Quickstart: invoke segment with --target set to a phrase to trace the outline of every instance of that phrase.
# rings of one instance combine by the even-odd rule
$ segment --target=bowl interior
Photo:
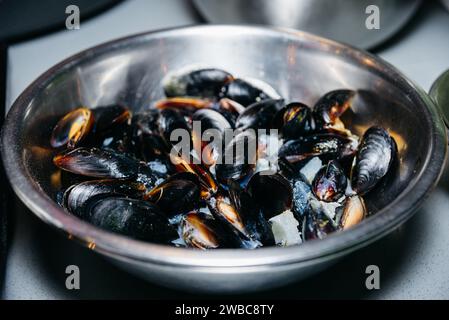
[[[125,104],[136,112],[150,107],[153,102],[163,96],[161,80],[169,72],[190,65],[213,66],[227,70],[240,77],[257,78],[270,84],[288,101],[301,101],[312,106],[320,96],[331,90],[342,88],[358,90],[353,112],[347,120],[352,130],[360,135],[370,125],[380,125],[388,129],[398,144],[400,164],[386,183],[375,189],[366,200],[371,211],[378,211],[392,204],[397,198],[407,194],[407,188],[413,185],[424,170],[434,146],[432,137],[440,124],[435,124],[435,116],[422,96],[412,85],[393,69],[371,56],[336,43],[298,32],[257,28],[227,27],[216,26],[180,29],[128,38],[110,43],[85,51],[53,68],[28,89],[27,99],[18,102],[27,104],[16,107],[17,127],[16,148],[25,169],[25,174],[32,184],[53,199],[58,188],[59,173],[50,161],[55,152],[49,147],[49,135],[57,117],[81,105],[93,108],[97,106],[118,103]]]

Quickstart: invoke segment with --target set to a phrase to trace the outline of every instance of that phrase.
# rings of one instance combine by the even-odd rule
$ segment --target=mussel
[[[225,232],[218,222],[218,221],[200,212],[190,212],[181,219],[180,229],[181,236],[188,247],[200,249],[211,249],[224,247],[233,248],[240,247],[242,243],[234,234]]]
[[[227,98],[222,98],[217,102],[212,105],[211,108],[221,113],[227,120],[233,129],[234,127],[235,129],[235,124],[237,119],[239,115],[245,111],[245,107],[240,104],[237,102]]]
[[[333,223],[331,219],[321,212],[314,212],[310,211],[306,216],[303,222],[303,228],[302,232],[304,240],[323,239],[329,234],[337,230],[336,226]]]
[[[122,124],[130,122],[132,115],[131,111],[126,107],[121,105],[115,104],[116,105],[101,106],[96,108],[92,110],[94,116],[95,122],[93,131],[97,134],[104,134],[111,130],[121,126]]]
[[[136,177],[138,173],[138,161],[123,154],[112,151],[95,148],[85,148],[81,147],[56,155],[53,159],[54,164],[60,168],[75,174],[91,177],[111,179],[127,179]]]
[[[359,149],[357,153],[354,166],[351,175],[352,187],[356,193],[363,195],[369,191],[386,175],[395,159],[397,151],[397,147],[394,140],[384,128],[375,126],[368,129],[363,136]]]
[[[222,87],[233,80],[233,76],[229,73],[223,70],[212,68],[206,68],[202,69],[182,71],[168,75],[168,76],[163,82],[164,91],[167,97],[181,97],[185,96],[213,98],[217,97],[221,91]]]
[[[158,205],[168,217],[172,218],[180,214],[184,214],[195,208],[195,206],[199,203],[200,197],[200,187],[198,178],[195,174],[187,172],[183,172],[174,174],[151,190],[144,195],[144,199]]]
[[[278,112],[275,117],[273,121],[273,127],[279,129],[283,139],[288,140],[297,139],[312,132],[315,126],[313,117],[311,109],[306,105],[302,103],[298,102],[294,102],[289,104]]]
[[[237,134],[226,146],[222,156],[217,163],[215,167],[216,176],[219,182],[225,185],[231,180],[242,182],[254,171],[257,159],[257,138],[255,132],[248,130]]]
[[[280,97],[273,88],[267,84],[259,81],[258,83],[251,83],[247,80],[241,79],[237,79],[228,82],[221,90],[221,96],[225,97],[237,102],[242,105],[246,107],[253,103],[268,99],[276,99]]]
[[[318,100],[313,109],[313,114],[317,127],[325,129],[333,126],[340,117],[351,105],[352,100],[355,95],[355,91],[351,90],[341,89],[328,92]]]
[[[135,115],[132,119],[132,125],[133,131],[132,136],[136,149],[136,155],[145,161],[152,161],[152,160],[164,158],[167,152],[169,151],[160,133],[158,124],[160,113],[159,109],[150,109]]]
[[[209,166],[214,164],[219,156],[221,158],[222,148],[224,141],[224,137],[225,131],[231,129],[231,126],[227,119],[220,113],[212,109],[202,109],[195,112],[192,117],[193,124],[192,137],[194,148],[201,157],[203,163]]]
[[[90,109],[83,107],[81,107],[70,112],[60,119],[54,128],[51,135],[50,142],[51,146],[55,148],[59,148],[65,146],[69,148],[73,148],[78,145],[81,141],[87,137],[91,130],[93,126],[94,122],[94,118]]]
[[[176,230],[170,223],[164,214],[157,206],[146,201],[121,197],[107,197],[99,199],[90,205],[89,212],[89,222],[101,228],[114,232],[129,236],[136,239],[167,244],[179,237]]]
[[[73,214],[86,219],[90,218],[87,208],[91,202],[99,198],[113,195],[120,196],[124,196],[136,198],[142,198],[145,188],[143,184],[135,182],[116,180],[92,180],[83,182],[70,186],[64,193],[63,199],[62,203],[67,210]]]
[[[289,181],[279,174],[273,174],[270,172],[258,172],[252,176],[248,183],[246,188],[251,197],[256,201],[263,212],[264,216],[267,220],[272,218],[272,217],[292,208],[293,202],[293,191]]]
[[[321,168],[316,175],[313,181],[312,189],[315,196],[320,200],[328,202],[332,202],[337,200],[342,197],[345,193],[347,185],[347,178],[342,168],[339,163],[335,160],[331,160],[328,164]]]
[[[172,133],[177,130],[182,134],[188,134],[190,139],[191,128],[185,118],[181,113],[174,109],[163,109],[160,113],[158,120],[158,126],[160,134],[164,140],[168,149],[170,149],[173,144],[178,141],[171,141],[176,137],[172,137]]]
[[[349,228],[357,224],[365,218],[367,214],[367,210],[363,198],[357,195],[352,195],[354,196],[347,197],[345,201],[342,215],[340,219],[340,228],[344,230]]]
[[[276,114],[280,110],[284,107],[284,100],[280,99],[269,99],[254,103],[247,107],[243,113],[238,117],[235,125],[237,129],[244,130],[251,128],[256,130],[259,129],[265,129],[269,128]]]
[[[340,159],[351,158],[355,155],[357,148],[357,141],[345,136],[333,133],[321,133],[317,134],[313,134],[300,139],[287,141],[280,149],[278,155],[291,163],[301,163],[313,157],[318,157],[324,161],[328,161],[332,159]]]

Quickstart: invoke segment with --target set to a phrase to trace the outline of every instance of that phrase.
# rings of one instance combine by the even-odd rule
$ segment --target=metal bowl
[[[412,16],[420,5],[422,0],[289,0],[192,0],[199,12],[210,22],[224,24],[260,24],[299,29],[338,41],[342,41],[365,49],[374,47],[394,35]],[[379,10],[379,29],[370,29],[365,26],[367,20],[373,12],[370,6],[375,5]]]
[[[271,28],[232,26],[196,26],[135,35],[100,45],[77,54],[51,68],[30,85],[15,102],[8,114],[2,135],[2,155],[8,176],[17,195],[42,220],[62,231],[71,239],[75,239],[124,268],[149,280],[167,286],[192,290],[223,292],[243,292],[284,285],[319,271],[343,256],[387,234],[408,219],[439,179],[445,157],[447,140],[445,128],[439,112],[430,97],[393,67],[377,57],[350,47],[306,33]],[[148,107],[151,101],[162,97],[161,79],[169,72],[196,63],[219,67],[238,75],[261,79],[272,85],[288,100],[299,100],[312,105],[322,93],[338,88],[351,88],[359,91],[350,128],[360,134],[367,126],[379,124],[391,130],[399,146],[400,170],[391,176],[391,182],[366,200],[370,209],[377,212],[352,229],[330,235],[326,239],[286,248],[270,247],[253,250],[228,249],[203,251],[172,247],[142,242],[102,230],[67,213],[53,201],[58,173],[51,160],[54,152],[47,144],[55,118],[80,105],[92,107],[112,103],[123,103],[137,111]]]

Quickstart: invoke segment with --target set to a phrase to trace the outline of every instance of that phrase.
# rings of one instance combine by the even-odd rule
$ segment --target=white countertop
[[[446,169],[439,186],[415,216],[400,229],[384,239],[348,257],[324,273],[297,284],[265,293],[258,293],[255,297],[278,297],[295,298],[307,297],[344,298],[449,299],[449,182],[449,170]],[[41,222],[18,203],[15,218],[15,231],[8,258],[3,299],[125,298],[145,298],[184,297],[184,293],[156,287],[117,269],[95,254],[65,239]],[[186,0],[127,0],[104,13],[85,22],[81,21],[81,29],[72,31],[65,30],[12,46],[9,50],[7,106],[11,104],[31,81],[57,62],[81,50],[106,41],[133,33],[202,22]],[[445,70],[449,68],[449,13],[440,5],[428,2],[418,12],[417,16],[396,36],[375,52],[402,71],[411,79],[428,91],[433,81]],[[79,265],[81,272],[81,291],[70,291],[65,288],[65,267],[70,264]],[[381,290],[369,291],[365,288],[365,267],[370,264],[379,265],[381,273]]]

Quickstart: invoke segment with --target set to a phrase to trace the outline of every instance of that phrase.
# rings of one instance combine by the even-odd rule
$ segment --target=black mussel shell
[[[164,158],[167,152],[169,151],[159,131],[158,123],[160,112],[158,109],[151,109],[136,115],[132,118],[133,135],[132,135],[136,151],[135,152],[138,157],[145,161],[152,161],[152,160]]]
[[[278,111],[284,107],[284,100],[280,99],[279,100],[273,99],[268,99],[258,102],[254,103],[247,107],[243,113],[238,117],[235,125],[237,129],[244,130],[251,128],[256,130],[259,129],[269,129],[274,118]]]
[[[50,139],[50,143],[53,148],[59,148],[65,146],[69,148],[73,148],[79,144],[83,140],[87,137],[92,129],[94,122],[94,118],[90,109],[82,107],[68,113],[58,121],[53,130]]]
[[[136,239],[159,243],[169,243],[178,238],[177,230],[169,223],[167,218],[157,206],[146,201],[121,197],[108,197],[99,199],[90,205],[89,212],[90,217],[88,221],[97,226],[109,231],[129,236]]]
[[[108,150],[104,150],[96,148],[85,148],[81,147],[76,149],[56,155],[53,159],[54,164],[60,168],[75,174],[91,177],[110,179],[126,179],[136,177],[138,173],[138,162],[135,160],[123,154]]]
[[[180,224],[181,236],[188,247],[200,249],[233,248],[242,247],[243,243],[233,232],[227,232],[219,222],[211,217],[199,212],[191,212],[184,216]]]
[[[237,134],[229,143],[225,148],[222,156],[217,163],[215,167],[216,176],[219,182],[225,185],[230,181],[228,180],[242,181],[253,172],[257,159],[257,138],[255,133],[248,130]]]
[[[352,90],[341,89],[328,92],[318,100],[313,109],[313,114],[316,124],[317,128],[326,128],[333,125],[340,116],[350,107],[352,100],[356,92]]]
[[[333,133],[320,133],[307,136],[305,138],[287,141],[279,150],[278,155],[279,157],[284,158],[291,163],[301,163],[312,157],[318,156],[321,160],[326,161],[333,159],[344,159],[348,157],[352,157],[355,154],[358,142],[349,137]]]
[[[108,131],[120,126],[124,123],[129,123],[132,116],[131,111],[127,108],[121,105],[109,105],[107,106],[103,106],[97,107],[92,110],[94,116],[95,122],[93,132],[96,134],[103,134]]]
[[[235,124],[237,119],[239,115],[245,111],[245,107],[240,104],[239,103],[227,98],[223,98],[218,101],[211,106],[212,110],[216,110],[222,114],[228,121],[232,128],[235,128]]]
[[[312,192],[311,187],[305,180],[304,178],[295,178],[290,181],[292,186],[293,194],[293,212],[297,218],[300,217],[304,217],[308,213],[310,209],[309,200],[311,197]]]
[[[160,134],[163,138],[168,148],[174,144],[175,144],[181,141],[171,141],[171,134],[176,130],[182,130],[183,134],[188,134],[190,140],[191,134],[190,136],[191,131],[190,127],[185,117],[181,113],[174,109],[165,109],[160,111],[160,115],[158,121],[158,126]],[[178,136],[175,138],[179,138]]]
[[[177,173],[171,176],[151,190],[144,196],[145,199],[159,206],[166,215],[171,218],[179,214],[187,213],[196,207],[200,200],[200,185],[198,177],[195,174],[187,172],[183,172],[181,173]]]
[[[263,212],[265,219],[269,220],[273,217],[283,212],[292,208],[293,202],[293,191],[289,181],[279,174],[277,173],[274,174],[270,172],[258,172],[252,176],[247,185],[246,189],[252,198],[260,207]]]
[[[336,160],[331,160],[328,164],[324,166],[319,170],[314,179],[312,185],[312,189],[314,194],[319,200],[327,202],[333,202],[337,200],[344,195],[346,190],[347,184],[347,178],[342,167],[340,165]]]
[[[174,165],[175,169],[179,172],[185,172],[193,174],[199,179],[201,190],[200,194],[202,199],[207,199],[216,193],[218,189],[218,185],[215,179],[209,170],[206,168],[197,160],[198,163],[194,163],[193,161],[188,161],[183,158],[184,157],[171,155],[171,160]]]
[[[253,103],[268,99],[276,98],[266,92],[261,88],[259,88],[245,80],[241,79],[234,79],[236,80],[227,83],[222,89],[221,96],[233,100],[246,107]],[[264,84],[264,87],[269,87],[269,84]],[[270,87],[270,92],[275,90]]]
[[[213,165],[217,158],[221,156],[221,152],[224,141],[224,137],[225,131],[232,128],[229,122],[222,114],[215,110],[211,109],[202,109],[195,112],[192,117],[193,124],[192,129],[192,139],[196,152],[201,155],[202,162],[207,165]]]
[[[119,180],[92,180],[83,182],[73,185],[67,189],[64,193],[62,204],[69,212],[85,219],[89,218],[89,213],[87,208],[91,202],[105,197],[116,195],[137,198],[142,198],[145,188],[143,184],[135,182],[131,182]]]
[[[136,179],[137,182],[144,184],[145,188],[149,190],[153,189],[157,185],[168,178],[170,174],[174,172],[174,168],[172,166],[168,161],[164,160],[160,160],[156,159],[146,163],[142,162],[139,165],[139,170],[138,175]]]
[[[272,126],[280,131],[282,138],[286,140],[297,139],[307,134],[311,133],[314,129],[314,122],[311,109],[306,105],[302,103],[298,102],[294,102],[289,104],[278,112],[274,118]]]
[[[205,68],[191,71],[172,74],[163,82],[164,91],[167,97],[187,96],[213,98],[218,97],[222,87],[233,79],[233,76],[229,73],[223,70],[212,68]]]
[[[397,151],[397,147],[394,140],[384,128],[380,127],[370,127],[365,133],[360,144],[356,157],[354,166],[351,175],[352,187],[356,193],[363,195],[372,189],[388,172],[395,159]]]
[[[302,232],[304,240],[323,239],[329,234],[337,230],[331,220],[325,215],[321,213],[314,213],[310,212],[306,216],[303,222],[303,232]]]
[[[245,228],[246,234],[253,241],[252,246],[259,246],[253,242],[255,241],[265,246],[270,246],[275,245],[275,240],[270,225],[264,215],[258,203],[250,195],[247,190],[242,189],[238,183],[231,181],[229,188],[229,196],[232,204],[239,214]]]

